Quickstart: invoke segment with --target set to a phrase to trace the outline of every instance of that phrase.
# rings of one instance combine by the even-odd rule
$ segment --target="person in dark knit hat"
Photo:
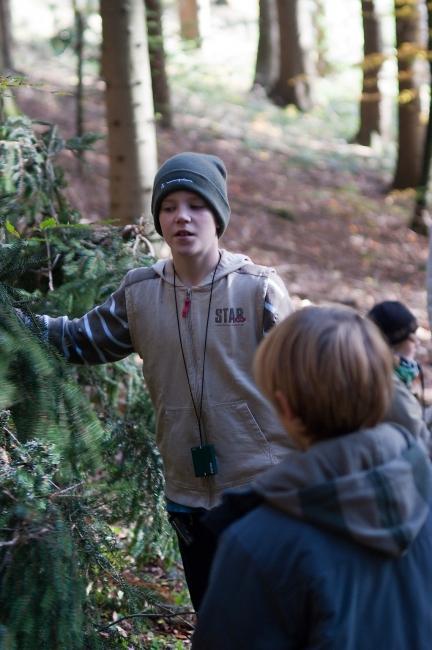
[[[293,309],[283,283],[274,269],[254,264],[247,256],[226,251],[218,245],[230,219],[226,169],[222,160],[214,155],[185,151],[166,160],[155,176],[151,203],[155,228],[169,246],[172,257],[160,260],[151,266],[130,271],[117,291],[104,303],[79,319],[40,317],[40,324],[51,342],[74,363],[103,363],[118,360],[134,352],[142,358],[144,378],[155,408],[156,422],[156,440],[164,465],[165,489],[169,518],[176,532],[193,606],[197,611],[205,591],[216,542],[201,522],[202,515],[219,503],[224,489],[249,484],[257,475],[279,461],[289,452],[291,445],[273,408],[258,390],[252,376],[252,361],[258,343],[273,326]]]
[[[394,364],[394,390],[393,399],[389,411],[386,416],[386,421],[394,421],[400,424],[410,431],[423,445],[431,456],[432,454],[432,445],[431,434],[428,424],[430,417],[430,409],[425,409],[423,395],[423,375],[421,367],[415,358],[417,343],[416,332],[418,328],[418,323],[416,317],[402,302],[388,300],[376,304],[367,314],[370,320],[374,322],[387,342],[393,354]],[[421,394],[419,398],[414,392],[414,387],[417,383],[420,378]]]
[[[415,335],[418,328],[418,323],[416,318],[412,313],[405,305],[398,301],[391,301],[389,300],[378,303],[369,311],[368,316],[378,327],[392,349],[396,360],[395,371],[410,388],[414,379],[419,376],[420,370],[419,365],[415,359],[416,344],[417,340]]]
[[[377,325],[387,339],[390,345],[394,346],[399,344],[407,339],[417,331],[418,327],[417,319],[405,305],[398,301],[387,300],[377,304],[370,310],[368,315]]]
[[[155,177],[151,205],[156,231],[163,236],[159,218],[160,207],[164,198],[174,192],[182,190],[195,193],[205,200],[208,206],[212,209],[216,223],[218,237],[222,236],[228,224],[230,216],[230,208],[227,193],[227,174],[225,166],[221,159],[213,155],[186,152],[174,156],[166,161],[160,168]]]

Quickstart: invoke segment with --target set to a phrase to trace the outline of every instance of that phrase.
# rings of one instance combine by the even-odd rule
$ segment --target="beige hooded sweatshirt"
[[[273,269],[253,264],[247,256],[221,251],[221,258],[214,280],[210,311],[209,302],[212,283],[212,273],[198,286],[186,289],[177,277],[178,322],[175,308],[173,264],[170,260],[161,260],[151,267],[131,270],[120,287],[106,302],[79,319],[44,317],[50,340],[74,363],[102,363],[119,359],[132,352],[138,353],[143,363],[143,374],[156,412],[156,440],[164,465],[167,498],[185,506],[210,508],[218,503],[224,489],[247,484],[268,467],[280,461],[292,446],[272,406],[262,397],[252,378],[252,361],[258,344],[268,330],[292,310],[290,299],[280,278]],[[199,412],[203,371],[203,361],[207,318],[209,316],[202,404],[202,444],[214,444],[218,469],[217,475],[203,478],[195,477],[191,448],[200,445],[199,429],[191,395]],[[183,345],[184,359],[181,351],[180,336]]]

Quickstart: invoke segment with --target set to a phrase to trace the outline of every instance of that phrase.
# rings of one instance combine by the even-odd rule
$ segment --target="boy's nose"
[[[187,206],[183,204],[180,204],[177,209],[176,218],[177,221],[189,221],[190,219],[189,211]]]

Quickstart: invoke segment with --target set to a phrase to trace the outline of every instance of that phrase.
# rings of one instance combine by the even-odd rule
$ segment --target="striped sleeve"
[[[127,316],[125,290],[122,285],[118,290],[109,297],[105,303],[96,307],[80,318],[70,319],[65,316],[54,318],[47,316],[41,317],[50,342],[56,347],[65,358],[73,363],[86,364],[100,364],[119,360],[133,352],[133,348],[130,336]]]
[[[293,311],[292,303],[287,290],[279,275],[274,270],[269,277],[268,282],[264,305],[263,328],[264,335],[276,324],[282,320]]]

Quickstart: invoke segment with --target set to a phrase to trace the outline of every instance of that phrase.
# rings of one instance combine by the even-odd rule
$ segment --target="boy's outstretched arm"
[[[54,318],[46,315],[36,317],[39,326],[48,342],[58,349],[61,354],[72,363],[85,364],[100,364],[119,360],[134,352],[130,336],[127,315],[124,286],[123,285],[115,292],[101,305],[96,307],[80,318],[70,319],[64,316]],[[22,315],[24,322],[26,322],[26,316]]]

